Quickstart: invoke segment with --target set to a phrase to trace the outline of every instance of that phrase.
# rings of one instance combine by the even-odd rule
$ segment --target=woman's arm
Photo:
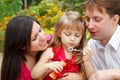
[[[84,78],[84,74],[79,72],[77,73],[66,73],[65,72],[64,77],[57,79],[58,80],[86,80]]]
[[[49,64],[47,64],[50,59],[51,53],[51,48],[49,48],[44,52],[43,52],[39,60],[33,68],[31,72],[31,75],[33,79],[37,79],[42,76],[44,76],[44,74],[48,74],[48,68]],[[48,55],[48,53],[49,53],[49,54]]]
[[[33,79],[36,79],[43,78],[47,75],[49,75],[47,74],[51,72],[52,71],[56,71],[54,72],[58,73],[63,70],[63,67],[61,62],[60,61],[56,61],[50,62],[50,59],[53,58],[54,55],[52,51],[52,48],[48,48],[41,56],[39,60],[35,66],[33,68],[31,72],[31,75]]]

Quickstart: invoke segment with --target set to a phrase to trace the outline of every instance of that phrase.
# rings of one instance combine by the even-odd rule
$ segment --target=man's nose
[[[93,29],[94,27],[94,23],[91,19],[88,23],[87,28],[89,29]]]

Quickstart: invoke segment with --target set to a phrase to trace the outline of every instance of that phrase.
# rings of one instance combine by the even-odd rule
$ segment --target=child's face
[[[79,45],[80,42],[82,37],[82,32],[81,31],[71,30],[63,30],[62,29],[61,34],[60,36],[63,47],[66,47],[64,48],[68,49],[68,47],[73,47],[74,48]]]

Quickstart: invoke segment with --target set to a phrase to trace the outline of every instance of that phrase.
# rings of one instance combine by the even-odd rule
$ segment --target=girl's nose
[[[73,35],[69,38],[73,41],[75,40],[75,36]]]

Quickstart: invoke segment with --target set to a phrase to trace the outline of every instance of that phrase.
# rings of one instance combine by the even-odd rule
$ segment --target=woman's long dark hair
[[[31,34],[33,25],[33,21],[37,22],[39,25],[39,21],[38,23],[34,18],[27,16],[18,16],[10,20],[7,26],[5,35],[4,48],[4,53],[1,69],[1,80],[18,80],[18,76],[20,75],[21,63],[26,60],[24,54],[28,53],[31,45],[30,42],[31,44],[30,40],[31,42]]]

